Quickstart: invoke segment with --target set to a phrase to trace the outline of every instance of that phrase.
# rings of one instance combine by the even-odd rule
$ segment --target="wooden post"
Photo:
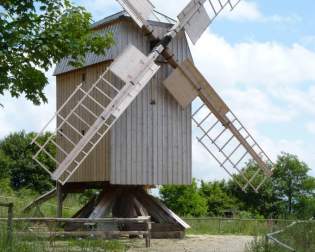
[[[8,206],[8,214],[7,231],[7,237],[8,243],[11,243],[13,238],[13,203],[9,203]]]
[[[269,238],[267,234],[265,237],[265,243],[264,247],[265,251],[268,251],[269,247]]]
[[[58,218],[62,218],[63,201],[63,197],[62,186],[61,184],[57,182],[56,185],[57,204],[56,217]]]
[[[151,237],[151,226],[152,228],[151,224],[151,220],[150,218],[147,222],[147,230],[148,232],[145,238],[146,242],[146,248],[150,248],[151,244],[150,245]]]

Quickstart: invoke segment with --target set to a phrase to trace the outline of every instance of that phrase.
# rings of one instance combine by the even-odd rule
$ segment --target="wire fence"
[[[259,236],[276,231],[276,230],[280,230],[294,222],[294,220],[278,219],[251,219],[229,218],[183,218],[192,228],[187,233],[194,234],[211,234],[215,235],[222,234],[231,234],[246,235]]]
[[[56,210],[57,206],[54,199],[45,202],[40,205],[35,207],[30,211],[25,213],[23,210],[30,202],[30,197],[28,196],[24,198],[23,197],[9,196],[4,196],[0,195],[0,202],[7,203],[14,202],[14,217],[27,217],[31,216],[36,217],[52,217],[56,216]],[[75,195],[69,195],[63,203],[63,213],[65,217],[70,217],[74,215],[82,206],[82,205],[78,203],[79,198]],[[5,218],[7,214],[6,209],[0,208],[0,218]],[[36,196],[32,197],[33,198]]]
[[[1,203],[0,201],[0,208],[2,211],[0,212],[3,212],[3,209],[6,209],[7,213],[6,220],[7,218],[7,229],[5,230],[0,230],[2,233],[6,233],[6,241],[7,243],[11,243],[13,235],[13,203]],[[1,225],[0,227],[1,229]]]
[[[310,252],[315,252],[315,223],[312,218],[307,221],[296,221],[284,228],[275,232],[270,233],[266,235],[266,244],[268,247],[271,242],[273,246],[286,251],[291,251],[295,252],[299,251]]]
[[[186,231],[189,234],[232,235],[247,235],[261,237],[266,237],[266,252],[273,251],[281,252],[292,251],[315,252],[315,221],[301,221],[281,219],[250,219],[228,218],[208,218],[183,218],[192,228]],[[64,218],[60,219],[54,218],[13,218],[13,205],[6,203],[0,205],[1,214],[0,223],[0,228],[7,236],[6,240],[12,240],[12,233],[14,242],[17,238],[25,240],[31,240],[39,246],[47,246],[47,241],[50,245],[60,238],[65,239],[72,237],[83,237],[89,240],[96,238],[107,238],[111,235],[117,238],[121,235],[136,235],[140,233],[126,232],[121,232],[128,223],[120,223],[125,220],[111,219],[107,219],[93,220]],[[77,225],[85,227],[77,230]],[[146,240],[148,247],[150,242]],[[139,220],[129,220],[139,222]],[[146,233],[141,233],[145,237]],[[145,228],[143,232],[148,231]],[[33,251],[41,251],[41,249]]]
[[[95,219],[81,218],[13,218],[13,205],[1,204],[0,202],[0,206],[9,208],[7,218],[0,218],[0,251],[17,251],[18,248],[24,248],[28,251],[36,252],[51,251],[44,248],[58,249],[62,245],[62,251],[73,251],[68,249],[78,245],[81,251],[93,251],[89,249],[95,248],[101,248],[107,245],[105,240],[118,239],[118,238],[134,236],[144,238],[146,248],[150,247],[151,233],[151,216],[144,216],[136,218],[99,218]],[[4,232],[4,228],[7,221],[7,232]],[[81,240],[89,241],[80,245]],[[3,236],[7,233],[7,239]],[[77,242],[74,245],[73,241]]]

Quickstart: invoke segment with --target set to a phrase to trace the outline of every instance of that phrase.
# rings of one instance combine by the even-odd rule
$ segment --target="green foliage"
[[[1,149],[0,150],[0,179],[7,178],[9,177],[9,158],[5,155]]]
[[[309,196],[311,198],[315,197],[315,179],[309,176],[308,173],[310,169],[305,163],[300,161],[297,156],[286,153],[279,157],[276,165],[274,175],[272,181],[272,185],[276,195],[278,199],[283,201],[285,205],[285,212],[289,215],[293,214],[295,209],[301,204],[301,200],[308,201]]]
[[[82,7],[73,6],[68,0],[32,0],[26,1],[8,0],[0,1],[0,94],[3,94],[7,89],[14,98],[24,93],[27,99],[31,100],[35,104],[39,104],[47,101],[43,89],[49,83],[43,71],[48,69],[54,64],[58,62],[65,57],[71,57],[73,66],[82,66],[84,56],[88,52],[92,52],[99,55],[104,53],[113,43],[113,38],[112,34],[102,36],[92,32],[90,28],[91,22],[91,15]]]
[[[14,192],[10,184],[10,178],[4,178],[6,179],[1,179],[0,182],[0,195],[12,196],[14,193]]]
[[[37,149],[35,145],[31,145],[31,142],[35,135],[34,133],[27,134],[24,132],[18,132],[10,135],[1,141],[0,142],[0,149],[5,157],[0,160],[4,160],[6,168],[9,172],[10,179],[12,187],[16,190],[23,188],[28,188],[34,190],[38,192],[44,192],[48,190],[52,187],[52,183],[49,176],[47,172],[42,169],[31,157],[36,153]],[[48,168],[53,169],[55,165],[52,160],[47,157],[47,155],[41,154],[39,158],[43,164],[45,164]],[[46,149],[52,156],[56,155],[55,147],[50,143]],[[43,143],[51,136],[51,133],[46,133],[38,139],[38,142]]]
[[[315,251],[315,241],[314,237],[315,227],[315,221],[305,222],[296,224],[291,227],[286,229],[279,234],[272,236],[282,243],[292,248],[296,251],[311,252]],[[267,242],[265,238],[257,238],[247,246],[246,252],[285,252],[289,250],[276,243],[271,241]]]
[[[207,203],[207,215],[210,216],[223,216],[224,212],[227,211],[234,211],[235,209],[236,203],[236,199],[232,197],[228,194],[227,190],[227,186],[225,181],[221,181],[207,182],[202,181],[201,183],[200,192],[201,196],[206,199]]]
[[[199,190],[197,184],[195,180],[193,180],[192,185],[185,186],[181,185],[180,186],[176,185],[170,185],[162,186],[160,190],[160,194],[163,201],[168,207],[178,214],[182,216],[195,216],[193,217],[204,216],[207,212],[207,203],[205,199],[199,194]]]
[[[239,205],[240,210],[242,210],[258,214],[265,216],[266,218],[271,217],[277,218],[284,217],[302,218],[307,219],[314,215],[315,210],[314,206],[315,186],[314,178],[308,175],[310,169],[305,163],[300,161],[296,156],[287,153],[283,153],[279,156],[275,166],[274,175],[266,181],[257,194],[251,189],[245,194],[233,180],[229,181],[228,187],[231,195],[235,196],[240,204]],[[246,172],[252,174],[258,167],[250,162],[246,168]]]
[[[207,216],[223,216],[224,212],[228,211],[237,213],[242,218],[284,218],[288,217],[295,218],[307,219],[315,215],[315,179],[308,175],[309,168],[294,155],[284,153],[279,156],[275,166],[274,176],[270,179],[267,179],[257,194],[250,187],[245,194],[235,181],[236,180],[207,182],[202,181],[199,189],[195,181],[192,186],[163,186],[161,189],[161,196],[166,205],[179,214],[183,215],[200,216],[199,209],[203,209],[203,202],[206,201],[206,212]],[[255,163],[249,162],[243,171],[247,177],[251,177],[258,168]],[[258,184],[262,179],[262,175],[258,175],[254,183]],[[196,209],[190,204],[196,200]],[[234,177],[241,181],[241,174]]]
[[[246,194],[233,179],[228,182],[228,188],[229,194],[234,196],[237,200],[238,204],[237,204],[240,211],[248,212],[251,213],[251,217],[262,215],[266,217],[266,218],[277,215],[277,210],[275,202],[277,201],[272,186],[272,182],[269,178],[260,189],[258,193],[254,192],[251,188],[248,188]],[[246,169],[248,174],[253,174],[251,173],[259,168],[250,163]],[[236,176],[237,180],[240,175]]]

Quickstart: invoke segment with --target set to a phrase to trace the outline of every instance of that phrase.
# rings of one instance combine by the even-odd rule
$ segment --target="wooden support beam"
[[[28,212],[34,207],[36,207],[50,199],[55,196],[56,192],[56,188],[53,188],[53,189],[40,196],[26,206],[23,210],[24,213]]]
[[[57,182],[56,185],[57,204],[56,215],[57,218],[62,218],[63,214],[62,215],[63,205],[63,195],[62,186],[61,184]]]

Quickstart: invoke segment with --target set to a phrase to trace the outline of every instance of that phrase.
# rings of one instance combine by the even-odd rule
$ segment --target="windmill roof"
[[[112,27],[108,24],[120,19],[125,19],[132,20],[128,13],[124,11],[119,12],[104,18],[92,24],[91,29],[96,30],[100,34],[105,36],[109,32],[117,33],[117,27]],[[113,47],[106,51],[106,55],[96,55],[92,53],[87,53],[85,58],[85,62],[83,64],[84,67],[92,65],[113,59],[116,54],[117,48]],[[149,18],[149,23],[154,26],[167,27],[176,22],[175,20],[159,12],[155,11],[153,16]],[[68,57],[61,60],[56,66],[54,73],[54,75],[58,75],[78,69],[69,64],[70,58]]]
[[[125,11],[121,11],[106,17],[92,24],[92,29],[95,29],[99,27],[114,21],[118,19],[123,18],[125,17],[130,18],[130,15]],[[157,11],[154,11],[154,14],[150,17],[149,21],[152,23],[156,22],[159,23],[173,24],[177,21],[172,18],[168,16]]]

